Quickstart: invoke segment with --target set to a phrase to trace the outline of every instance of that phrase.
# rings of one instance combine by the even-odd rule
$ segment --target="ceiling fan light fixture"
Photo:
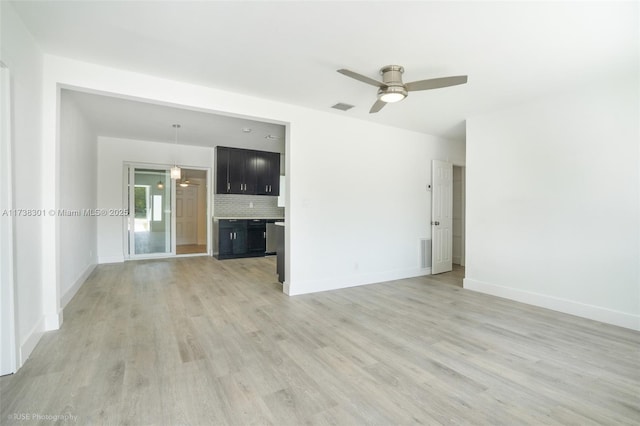
[[[397,92],[393,92],[391,93],[384,93],[380,96],[380,100],[387,103],[392,103],[397,102],[403,100],[406,96],[405,94]]]
[[[369,113],[377,113],[388,103],[392,103],[400,101],[407,97],[408,93],[414,91],[418,91],[429,90],[453,86],[467,83],[467,76],[465,75],[436,78],[403,83],[402,76],[404,72],[404,67],[397,65],[388,65],[380,69],[380,73],[382,76],[382,81],[375,80],[364,75],[345,69],[339,69],[338,72],[346,76],[378,88],[377,99],[369,111]]]
[[[406,89],[402,86],[390,86],[385,88],[381,88],[378,92],[378,99],[383,102],[388,103],[392,103],[397,102],[402,100],[406,97],[408,93]]]

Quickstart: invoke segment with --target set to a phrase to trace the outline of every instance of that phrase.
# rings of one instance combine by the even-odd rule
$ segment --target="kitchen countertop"
[[[260,219],[273,220],[284,221],[284,217],[264,217],[260,216],[256,217],[218,217],[214,216],[213,219],[216,220],[223,220],[234,219],[243,220]]]

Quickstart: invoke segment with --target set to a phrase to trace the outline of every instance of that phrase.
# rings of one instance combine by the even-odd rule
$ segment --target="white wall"
[[[305,293],[422,275],[430,271],[420,269],[419,242],[420,238],[430,238],[431,193],[426,190],[431,178],[431,159],[442,159],[464,164],[463,144],[447,141],[423,134],[368,123],[331,114],[310,113],[291,123],[295,133],[291,140],[292,152],[286,151],[291,159],[291,201],[287,211],[296,243],[291,261],[294,268],[289,294]]]
[[[618,325],[640,329],[639,236],[640,232],[639,179],[638,76],[627,81],[598,85],[582,93],[563,94],[506,110],[467,119],[467,241],[465,287]]]
[[[169,165],[175,162],[186,168],[213,168],[213,149],[193,146],[182,146],[178,148],[173,144],[144,141],[98,137],[98,188],[97,201],[99,209],[116,209],[126,207],[123,199],[124,177],[123,170],[125,162]],[[98,221],[98,259],[100,263],[122,262],[124,258],[123,232],[124,218],[113,216],[99,216]]]
[[[45,142],[55,133],[55,92],[58,84],[130,97],[266,119],[289,124],[286,145],[286,169],[289,180],[285,240],[288,248],[286,263],[288,281],[285,290],[292,294],[322,290],[404,277],[427,272],[418,270],[419,238],[429,236],[429,195],[426,191],[432,158],[449,159],[461,165],[464,161],[463,145],[441,140],[430,136],[352,119],[333,113],[314,110],[262,99],[53,56],[45,55],[44,118],[43,122]],[[119,225],[106,225],[99,220],[99,261],[113,261],[122,248],[118,241],[104,241],[114,235],[105,233]],[[103,203],[121,203],[121,184],[104,189],[100,180],[103,142],[99,142],[99,207],[112,207]],[[55,175],[56,161],[51,159],[44,174]],[[169,162],[150,159],[145,153],[138,161]]]
[[[97,204],[97,135],[74,102],[63,89],[61,93],[60,106],[60,198],[59,209],[78,211],[96,208]],[[61,309],[69,302],[97,264],[97,218],[93,216],[63,216],[59,218],[60,287]]]
[[[0,60],[8,66],[12,77],[11,84],[13,104],[13,157],[14,207],[18,209],[44,209],[41,198],[44,175],[42,169],[42,143],[41,136],[43,55],[8,1],[0,2],[1,32]],[[15,276],[18,353],[17,366],[22,365],[34,348],[44,329],[42,280],[43,274],[41,263],[43,257],[42,238],[42,219],[31,217],[19,217],[15,219],[14,239],[15,237],[14,266]]]

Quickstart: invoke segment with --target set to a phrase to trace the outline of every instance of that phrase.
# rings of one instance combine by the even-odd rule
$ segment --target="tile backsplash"
[[[277,207],[277,197],[273,196],[245,195],[225,194],[214,194],[214,217],[221,217],[276,218],[284,217],[284,207]],[[252,202],[253,207],[249,207]]]

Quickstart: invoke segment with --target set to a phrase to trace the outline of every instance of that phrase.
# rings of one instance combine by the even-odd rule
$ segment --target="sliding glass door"
[[[174,254],[173,209],[173,197],[174,191],[173,182],[170,178],[170,173],[168,169],[148,167],[139,167],[131,165],[128,168],[128,181],[127,188],[129,212],[128,229],[128,251],[131,258],[163,256]]]

